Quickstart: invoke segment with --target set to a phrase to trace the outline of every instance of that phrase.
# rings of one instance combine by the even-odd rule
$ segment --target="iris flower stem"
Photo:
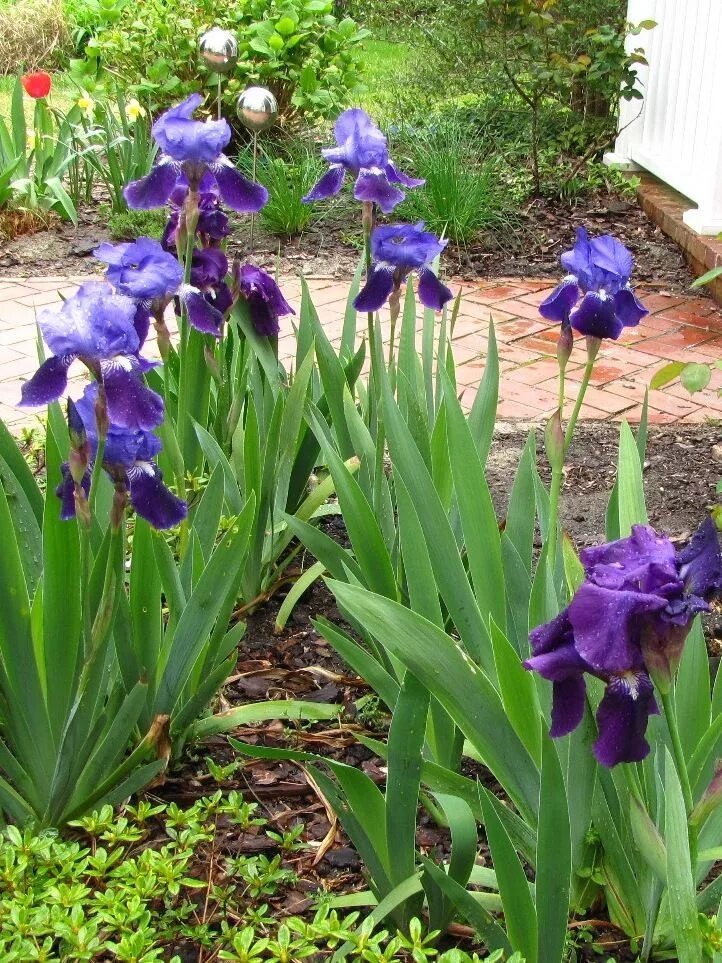
[[[564,441],[564,454],[566,454],[570,446],[584,399],[593,371],[596,355],[596,351],[591,354],[588,357],[578,395],[570,418],[565,432]]]
[[[598,349],[590,349],[576,401],[564,434],[563,457],[552,467],[552,480],[550,494],[550,511],[547,558],[548,563],[554,571],[556,561],[559,513],[565,458],[570,446],[589,383],[592,375]],[[565,394],[565,382],[564,369],[560,367],[559,386],[559,412],[561,418]]]
[[[121,552],[120,572],[116,570],[115,559],[125,539],[124,517],[118,525],[111,524],[110,542],[101,598],[91,630],[88,650],[86,651],[78,686],[78,701],[83,694],[87,686],[92,668],[106,638],[109,629],[117,591],[124,575],[122,569],[124,556]]]
[[[81,589],[81,599],[84,645],[84,658],[88,658],[91,648],[92,626],[90,607],[90,526],[78,519],[80,541],[79,545],[80,555]]]
[[[660,696],[672,746],[672,752],[682,789],[686,809],[689,817],[693,809],[693,801],[687,766],[680,737],[674,694],[670,691],[665,693],[660,692]]]
[[[104,433],[99,433],[97,443],[92,472],[90,490],[88,500],[91,520],[94,514],[97,493],[103,466],[104,453],[106,442],[106,437]]]

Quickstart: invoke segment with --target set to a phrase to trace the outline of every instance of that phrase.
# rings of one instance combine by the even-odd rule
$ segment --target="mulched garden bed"
[[[446,273],[468,280],[500,276],[556,278],[560,274],[559,254],[572,246],[576,226],[584,224],[592,234],[613,233],[635,254],[635,283],[657,286],[675,293],[686,291],[694,277],[686,265],[681,250],[650,221],[637,204],[600,191],[574,206],[542,199],[532,199],[522,207],[518,226],[501,234],[486,236],[464,248],[449,244],[443,259]],[[275,269],[277,262],[281,272],[342,278],[351,276],[358,261],[361,240],[358,207],[344,200],[324,206],[321,221],[300,237],[285,242],[258,229],[253,260],[261,266]],[[0,244],[0,273],[16,276],[79,275],[98,272],[99,266],[92,257],[92,250],[107,238],[107,216],[95,205],[81,209],[79,228],[59,223],[52,228]],[[248,257],[249,218],[237,218],[230,240],[230,254]],[[396,213],[403,220],[402,205]]]

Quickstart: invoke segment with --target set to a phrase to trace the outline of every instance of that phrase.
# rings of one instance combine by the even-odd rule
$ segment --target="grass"
[[[406,171],[426,179],[425,189],[408,191],[406,200],[399,210],[406,221],[424,221],[428,229],[461,245],[469,244],[479,233],[507,228],[514,219],[513,206],[509,197],[503,174],[497,162],[484,157],[486,145],[480,139],[470,136],[459,124],[446,123],[434,128],[413,132],[408,140]]]

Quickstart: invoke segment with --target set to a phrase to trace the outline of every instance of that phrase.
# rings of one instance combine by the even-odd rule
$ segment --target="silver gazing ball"
[[[199,42],[199,48],[202,59],[210,71],[220,74],[226,74],[233,70],[238,60],[238,45],[235,35],[230,31],[217,27],[213,27],[202,35]]]
[[[237,114],[242,124],[252,132],[258,133],[272,126],[276,119],[278,112],[278,106],[276,98],[270,90],[256,85],[248,88],[240,94],[237,104]]]

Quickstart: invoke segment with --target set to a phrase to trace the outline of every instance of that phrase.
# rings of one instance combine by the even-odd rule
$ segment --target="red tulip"
[[[27,74],[21,77],[21,82],[28,95],[34,99],[39,99],[44,98],[49,94],[52,84],[52,77],[46,72],[41,71],[35,73]]]

